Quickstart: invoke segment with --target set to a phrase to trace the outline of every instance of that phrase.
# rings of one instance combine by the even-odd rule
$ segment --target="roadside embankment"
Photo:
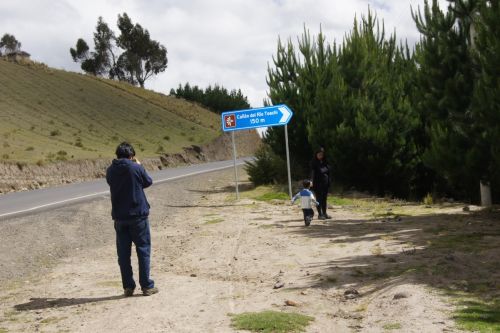
[[[0,194],[14,191],[29,190],[50,186],[91,180],[104,177],[106,169],[109,166],[111,159],[102,159],[67,161],[62,161],[40,165],[15,162],[0,162]],[[232,148],[230,135],[224,134],[207,144],[199,146],[195,145],[183,148],[182,152],[162,155],[154,158],[142,158],[138,153],[138,157],[148,171],[158,170],[167,167],[173,167],[190,164],[222,160],[232,159]],[[252,156],[260,144],[261,139],[255,130],[237,132],[235,136],[238,156]]]

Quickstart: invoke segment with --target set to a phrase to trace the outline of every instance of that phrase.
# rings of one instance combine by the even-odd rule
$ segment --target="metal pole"
[[[288,132],[287,125],[285,125],[285,134],[286,150],[287,164],[288,182],[289,192],[290,200],[292,197],[292,190],[291,179],[290,160],[289,148],[288,137]]]
[[[236,197],[238,201],[240,199],[239,195],[238,180],[238,174],[236,164],[236,147],[235,142],[234,131],[231,132],[233,151],[233,161],[234,167],[235,181]]]

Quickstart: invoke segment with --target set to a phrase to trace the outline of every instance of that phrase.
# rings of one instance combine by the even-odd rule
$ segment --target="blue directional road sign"
[[[256,128],[263,127],[281,126],[288,124],[293,115],[293,113],[285,104],[260,108],[226,112],[222,113],[222,127],[223,131],[233,131]]]

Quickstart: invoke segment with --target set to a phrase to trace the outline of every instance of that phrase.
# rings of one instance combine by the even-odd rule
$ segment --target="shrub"
[[[434,200],[432,195],[433,194],[429,193],[424,197],[423,202],[423,204],[426,205],[430,205],[434,204]]]
[[[27,151],[33,151],[34,149],[34,147],[30,146],[25,149]]]
[[[22,171],[24,168],[25,167],[27,166],[27,163],[23,162],[17,162],[16,164],[20,171]]]
[[[161,154],[164,153],[164,147],[161,145],[159,145],[156,151],[157,154]]]
[[[50,136],[57,136],[61,135],[61,132],[58,130],[54,130],[50,132]]]
[[[9,159],[10,158],[9,154],[3,154],[2,157],[4,159]]]
[[[170,136],[167,135],[163,137],[164,140],[169,141],[170,140]]]
[[[255,160],[245,163],[245,169],[249,176],[250,181],[256,186],[277,183],[282,183],[286,182],[287,176],[286,162],[272,151],[272,150],[268,145],[264,145],[255,153]]]

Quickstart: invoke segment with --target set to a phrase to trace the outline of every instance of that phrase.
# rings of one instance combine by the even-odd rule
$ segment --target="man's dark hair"
[[[311,183],[311,180],[307,179],[305,180],[303,180],[303,187],[307,189],[309,189],[311,185],[312,181]]]
[[[116,149],[116,154],[117,158],[130,158],[135,156],[135,152],[134,148],[130,144],[126,142],[121,142]]]

